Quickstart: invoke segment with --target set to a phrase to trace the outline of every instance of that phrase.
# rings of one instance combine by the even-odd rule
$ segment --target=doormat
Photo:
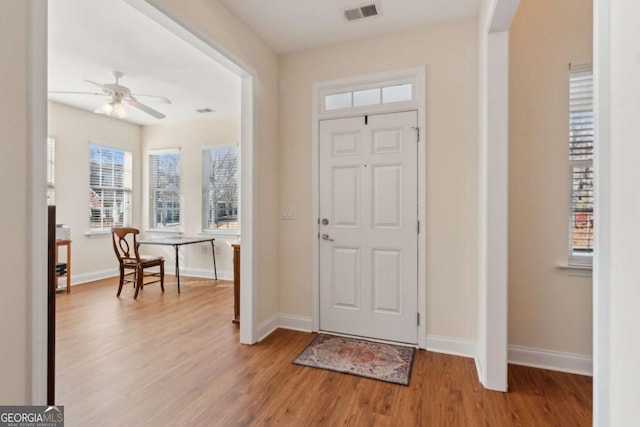
[[[409,386],[411,372],[416,348],[367,341],[359,339],[342,337],[323,334],[319,334],[293,362],[293,364],[349,374],[391,383]]]

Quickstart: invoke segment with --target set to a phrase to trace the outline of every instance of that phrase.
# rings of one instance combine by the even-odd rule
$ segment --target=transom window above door
[[[366,115],[419,109],[424,101],[424,92],[425,70],[424,66],[399,70],[385,71],[379,73],[314,83],[313,102],[318,119],[330,119],[358,115]]]
[[[383,86],[343,92],[327,94],[324,97],[324,110],[328,111],[355,108],[368,106],[401,102],[411,102],[413,99],[413,83],[400,83]]]

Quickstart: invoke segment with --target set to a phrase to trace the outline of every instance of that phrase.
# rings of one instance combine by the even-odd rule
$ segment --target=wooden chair
[[[134,300],[145,285],[160,282],[162,292],[164,292],[164,258],[160,256],[141,256],[138,251],[137,237],[139,230],[135,228],[126,227],[124,228],[112,228],[112,238],[114,250],[118,259],[120,268],[120,277],[117,295],[119,297],[123,287],[124,283],[133,283],[135,289],[134,296]],[[145,273],[145,269],[158,266],[161,270],[158,272]],[[159,279],[144,283],[144,277],[158,277]],[[126,279],[129,275],[133,275],[133,279]],[[126,274],[125,270],[133,270]]]

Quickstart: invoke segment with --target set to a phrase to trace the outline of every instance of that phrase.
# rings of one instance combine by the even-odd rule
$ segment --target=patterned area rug
[[[415,353],[415,348],[374,342],[351,338],[342,337],[323,334],[319,334],[309,346],[294,360],[294,364],[339,372],[407,386],[408,387]]]

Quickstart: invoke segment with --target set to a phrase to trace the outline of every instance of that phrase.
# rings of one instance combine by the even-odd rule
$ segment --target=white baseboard
[[[563,353],[550,351],[517,346],[508,346],[508,362],[512,364],[551,370],[590,376],[593,376],[593,362],[592,357],[588,356],[568,353]]]
[[[476,372],[478,377],[478,381],[484,386],[484,377],[482,365],[479,356],[475,356],[474,359],[476,368]]]
[[[258,325],[258,333],[259,341],[261,341],[277,329],[279,328],[299,331],[308,332],[312,332],[312,321],[311,317],[278,313],[272,316]]]
[[[261,341],[274,331],[279,328],[308,332],[312,332],[312,319],[308,316],[301,316],[285,314],[280,313],[272,316],[258,325],[258,335]],[[477,344],[472,341],[463,340],[452,338],[437,336],[427,336],[427,350],[434,352],[466,357],[476,359],[477,351]]]
[[[438,336],[430,336],[428,335],[426,339],[426,350],[434,352],[472,358],[476,359],[477,353],[477,343],[473,341],[461,340],[461,339]]]
[[[117,277],[119,274],[119,270],[116,268],[80,274],[72,274],[71,281],[72,286],[78,285],[108,278]],[[214,279],[214,272],[207,269],[202,269],[180,268],[181,275],[185,276]],[[233,272],[227,271],[218,271],[218,279],[233,281]],[[173,274],[173,269],[169,268],[165,265],[165,272],[168,274]],[[59,279],[59,283],[64,284],[66,279],[63,278]]]
[[[280,313],[282,314],[278,314],[279,323],[279,327],[286,329],[308,332],[312,332],[312,319],[308,316],[304,316],[284,314]]]
[[[278,315],[276,314],[269,318],[259,324],[257,330],[258,342],[262,341],[277,329],[279,328],[279,324]]]
[[[213,270],[209,269],[187,268],[180,268],[180,272],[181,276],[185,276],[196,277],[201,278],[214,279],[215,277]],[[218,280],[226,280],[233,281],[233,271],[224,271],[218,270]],[[174,274],[174,268],[168,265],[165,265],[165,272],[170,274]]]
[[[117,277],[119,274],[119,270],[116,268],[112,269],[104,270],[81,274],[74,274],[72,271],[71,280],[71,285],[73,286],[95,281],[104,279],[108,278]],[[66,278],[60,278],[58,283],[65,283]]]

